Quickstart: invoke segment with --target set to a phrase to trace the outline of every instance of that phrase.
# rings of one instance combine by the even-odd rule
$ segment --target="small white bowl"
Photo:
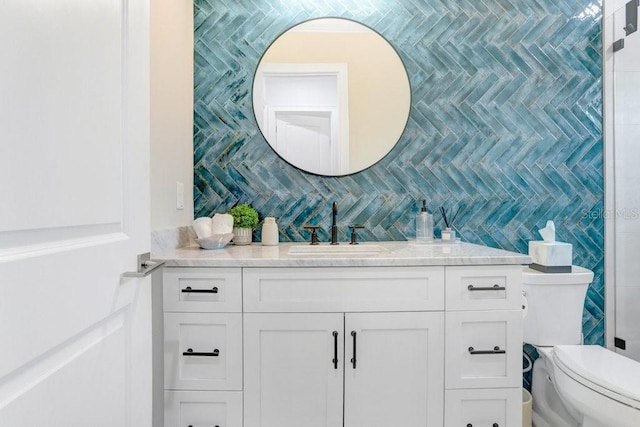
[[[219,249],[223,248],[230,242],[233,237],[233,233],[229,233],[225,234],[216,234],[208,237],[195,239],[202,249],[212,250],[210,249]]]

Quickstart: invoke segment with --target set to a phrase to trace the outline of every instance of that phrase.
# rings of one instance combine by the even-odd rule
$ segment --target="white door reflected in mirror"
[[[255,81],[263,87],[258,91],[263,94],[261,101],[264,113],[261,128],[266,130],[265,137],[274,150],[286,161],[304,170],[318,174],[344,175],[348,173],[349,140],[349,131],[348,114],[339,114],[348,111],[347,94],[347,71],[346,64],[269,64],[263,63]]]
[[[339,142],[332,138],[331,112],[313,111],[308,112],[298,111],[288,111],[275,113],[276,129],[276,135],[269,135],[269,140],[275,139],[277,150],[285,160],[305,170],[320,173],[328,170],[334,173],[339,173],[339,164],[333,158],[332,153]]]
[[[406,70],[394,48],[381,35],[361,24],[347,19],[323,18],[305,22],[290,29],[276,39],[264,54],[254,77],[253,95],[254,111],[258,125],[270,146],[286,161],[299,169],[319,175],[340,176],[362,171],[380,160],[395,146],[402,133],[409,117],[411,93]]]

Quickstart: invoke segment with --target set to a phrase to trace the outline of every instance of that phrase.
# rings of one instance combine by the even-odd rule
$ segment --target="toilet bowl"
[[[582,427],[640,427],[640,363],[599,346],[556,346],[553,350],[553,368],[556,387],[563,401],[583,415]]]
[[[572,273],[547,274],[524,268],[523,277],[523,293],[527,301],[527,315],[524,320],[524,341],[536,346],[541,357],[534,364],[532,379],[533,415],[533,427],[640,427],[640,363],[634,361],[602,347],[580,345],[582,312],[587,288],[593,277],[592,271],[574,266]]]
[[[558,393],[556,388],[552,362],[553,354],[553,347],[547,348],[539,348],[538,350],[540,357],[535,361],[532,374],[531,393],[533,397],[532,408],[532,418],[534,427],[579,427],[578,419],[581,417],[579,413],[563,402]]]

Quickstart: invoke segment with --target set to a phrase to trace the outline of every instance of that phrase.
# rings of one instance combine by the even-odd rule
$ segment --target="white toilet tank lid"
[[[572,273],[546,273],[532,269],[524,266],[522,280],[523,284],[542,285],[579,285],[590,284],[593,280],[594,274],[591,270],[578,266],[572,266]]]
[[[554,346],[554,354],[561,363],[575,374],[591,382],[626,398],[640,403],[640,363],[597,345],[568,345],[568,346]]]

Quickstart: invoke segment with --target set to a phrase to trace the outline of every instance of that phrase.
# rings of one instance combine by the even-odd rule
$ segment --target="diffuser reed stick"
[[[446,228],[451,228],[460,211],[460,207],[458,207],[458,208],[453,216],[448,218],[447,215],[445,208],[441,205],[440,210],[441,214],[445,223]]]

